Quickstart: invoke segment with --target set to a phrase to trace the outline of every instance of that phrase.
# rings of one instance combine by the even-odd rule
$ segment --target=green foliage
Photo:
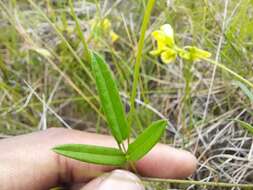
[[[119,150],[110,148],[84,145],[63,145],[53,149],[55,152],[68,157],[82,161],[99,164],[114,165],[123,165],[126,161],[130,163],[133,168],[134,166],[131,161],[136,161],[140,159],[151,150],[154,145],[158,142],[165,130],[167,122],[164,119],[153,123],[145,130],[137,138],[133,143],[129,144],[130,134],[130,128],[128,124],[115,80],[110,70],[108,65],[102,57],[95,53],[88,50],[84,38],[81,38],[85,47],[87,55],[85,56],[91,58],[91,62],[90,62],[98,93],[101,105],[105,115],[108,127],[118,144]],[[144,43],[144,38],[149,19],[155,0],[150,0],[147,7],[144,17],[139,45],[137,60],[137,63],[135,67],[134,84],[131,99],[131,114],[134,107],[133,101],[135,97],[139,72],[139,68],[141,59],[141,54]],[[73,15],[79,28],[80,26],[72,8],[72,17]],[[128,150],[125,149],[124,142],[128,138]],[[131,126],[133,122],[129,122]]]
[[[147,6],[144,16],[141,31],[140,40],[138,44],[138,50],[135,67],[134,68],[134,78],[132,91],[130,99],[131,106],[130,111],[130,119],[128,124],[115,79],[113,77],[108,65],[102,57],[95,53],[90,51],[86,42],[83,36],[79,22],[75,14],[71,1],[69,1],[71,6],[71,13],[77,26],[78,34],[81,39],[84,46],[86,59],[91,66],[93,75],[92,80],[94,79],[99,97],[100,103],[106,119],[109,128],[119,147],[119,150],[114,149],[106,153],[107,147],[88,147],[85,145],[80,148],[76,148],[75,145],[68,145],[68,150],[61,147],[53,150],[58,153],[71,158],[92,163],[114,165],[123,165],[126,161],[133,165],[132,162],[140,159],[151,150],[153,146],[157,143],[164,132],[166,127],[166,121],[162,120],[153,123],[138,136],[135,141],[129,144],[131,134],[130,133],[134,111],[134,102],[136,95],[136,91],[139,79],[139,72],[144,44],[144,40],[145,32],[149,23],[149,19],[155,0],[149,0]],[[189,108],[190,118],[190,122],[192,122],[191,100],[190,96],[191,92],[190,84],[192,80],[192,75],[191,71],[193,62],[196,61],[205,60],[212,63],[215,61],[207,59],[212,55],[210,53],[194,46],[185,46],[182,48],[177,45],[174,38],[174,33],[173,28],[168,24],[166,24],[161,26],[159,30],[155,30],[152,34],[157,43],[157,48],[149,53],[153,55],[161,57],[162,62],[169,63],[179,57],[189,62],[184,68],[184,76],[186,80],[184,100]],[[100,29],[93,27],[92,31],[99,31],[103,29],[109,31],[111,24],[109,20],[105,19],[98,25]],[[215,62],[216,65],[232,74],[234,76],[246,83],[252,84],[245,79],[221,64]],[[125,149],[124,142],[127,138],[128,142],[128,150]],[[120,155],[115,153],[119,151]],[[186,119],[185,111],[183,111],[185,116]]]
[[[118,166],[123,165],[126,161],[125,157],[123,152],[118,149],[105,147],[96,146],[92,145],[76,144],[64,144],[66,145],[61,145],[54,148],[53,149],[57,154],[63,155],[70,158],[86,162],[98,164],[109,165],[113,165]]]
[[[129,129],[123,108],[123,106],[119,96],[119,93],[115,82],[109,69],[107,64],[105,62],[100,56],[95,53],[94,53],[92,57],[92,64],[91,62],[92,69],[96,83],[97,88],[100,99],[100,101],[108,123],[108,127],[109,127],[113,135],[118,143],[122,143],[122,141],[129,137]]]
[[[92,70],[95,80],[102,108],[105,114],[109,129],[110,129],[112,134],[119,145],[119,149],[103,147],[91,145],[68,144],[55,147],[53,150],[57,153],[70,158],[82,161],[87,162],[98,164],[109,165],[123,165],[128,162],[136,161],[140,159],[151,150],[153,146],[157,143],[164,132],[166,127],[167,122],[164,120],[160,120],[153,123],[140,134],[133,143],[129,144],[127,151],[121,148],[125,146],[123,145],[123,141],[130,138],[129,126],[128,126],[122,103],[120,98],[118,89],[112,74],[107,64],[102,57],[95,53],[92,53],[91,58],[91,64]]]
[[[153,123],[140,134],[133,143],[129,144],[127,155],[128,160],[132,161],[136,161],[140,159],[147,153],[151,150],[153,146],[157,143],[164,132],[166,127],[167,122],[164,120],[160,120]]]

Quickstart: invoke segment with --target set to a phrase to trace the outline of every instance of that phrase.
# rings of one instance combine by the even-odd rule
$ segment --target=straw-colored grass
[[[188,179],[203,182],[252,183],[253,177],[253,133],[238,120],[251,124],[253,120],[252,114],[253,50],[253,0],[197,0],[193,1],[175,0],[156,0],[143,41],[143,48],[138,42],[144,31],[140,32],[147,1],[143,0],[106,0],[98,1],[78,0],[73,2],[74,16],[67,0],[57,1],[44,1],[26,0],[18,1],[0,0],[0,138],[7,138],[11,136],[45,129],[52,126],[59,127],[70,127],[76,129],[102,133],[107,133],[104,121],[104,116],[99,104],[92,75],[87,59],[87,49],[84,38],[90,48],[103,55],[106,59],[114,73],[127,111],[135,102],[134,119],[131,115],[132,131],[136,134],[155,118],[167,118],[169,122],[169,128],[163,142],[176,147],[187,149],[195,154],[198,159],[198,170]],[[179,59],[168,65],[163,64],[159,58],[151,56],[148,52],[156,46],[150,34],[164,23],[170,23],[175,31],[177,44],[182,46],[189,45],[194,45],[212,53],[212,61],[205,60],[193,64],[190,79],[184,73],[184,66],[185,62]],[[95,32],[92,28],[92,23],[99,22],[107,17],[111,22],[111,29],[120,37],[114,43],[107,32]],[[183,186],[176,184],[174,188],[195,189],[218,189],[219,187],[205,187],[194,184]],[[159,189],[165,189],[169,183],[155,183],[154,188]],[[140,71],[139,79],[133,83],[134,75]],[[186,92],[185,83],[190,82],[189,92]],[[134,71],[135,63],[141,66]],[[184,98],[185,93],[189,93],[189,99]],[[84,39],[80,37],[83,33]]]

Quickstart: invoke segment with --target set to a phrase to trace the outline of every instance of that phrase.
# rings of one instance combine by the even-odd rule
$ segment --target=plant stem
[[[135,166],[134,162],[130,161],[129,163],[134,173],[138,174],[138,172]]]
[[[186,121],[187,113],[189,116],[189,121],[190,129],[193,125],[192,118],[192,113],[191,106],[192,108],[191,101],[192,103],[191,96],[191,85],[193,77],[192,71],[193,65],[193,61],[191,60],[187,61],[185,61],[183,65],[183,73],[185,81],[185,86],[183,100],[183,124],[183,129],[186,129]]]
[[[137,52],[135,65],[134,68],[134,76],[132,90],[130,100],[130,109],[129,126],[131,131],[132,119],[133,121],[133,115],[135,111],[135,106],[134,108],[135,102],[135,98],[136,98],[138,82],[139,78],[141,61],[142,57],[142,52],[144,45],[145,34],[149,23],[149,19],[154,5],[155,4],[155,0],[149,0],[147,5],[143,20],[140,33],[140,39],[139,39]]]
[[[216,65],[220,68],[226,71],[242,82],[246,84],[252,88],[253,88],[253,83],[252,83],[248,80],[243,77],[235,72],[224,65],[218,62],[211,59],[203,59],[210,63]]]
[[[123,153],[124,151],[120,143],[117,142],[117,143],[119,150],[121,150]]]
[[[127,151],[127,150],[125,146],[123,142],[121,145],[124,153],[128,152]]]
[[[154,178],[142,177],[141,179],[144,181],[160,182],[164,182],[168,183],[177,184],[196,185],[203,186],[211,186],[231,188],[231,187],[246,188],[253,188],[253,184],[235,184],[231,183],[215,182],[205,182],[190,180],[184,180],[172,179],[168,179]]]

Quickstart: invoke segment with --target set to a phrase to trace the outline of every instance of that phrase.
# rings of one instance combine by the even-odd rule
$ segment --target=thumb
[[[141,181],[137,176],[132,173],[128,171],[122,170],[115,170],[111,172],[103,175],[100,177],[94,179],[87,184],[79,190],[81,190],[127,190],[143,190],[145,189]]]

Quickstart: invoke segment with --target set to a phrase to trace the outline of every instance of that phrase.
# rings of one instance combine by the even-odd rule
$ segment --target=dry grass
[[[183,45],[192,44],[212,52],[212,57],[248,80],[252,82],[253,38],[253,4],[252,0],[199,0],[195,1],[171,0],[157,0],[152,16],[146,38],[141,69],[141,82],[138,89],[137,108],[137,118],[134,124],[136,134],[148,123],[155,118],[164,117],[170,120],[168,132],[163,141],[176,147],[188,149],[198,157],[199,164],[197,172],[190,178],[204,182],[217,181],[232,183],[253,183],[253,143],[252,134],[233,120],[238,119],[252,124],[252,100],[253,95],[251,89],[238,81],[226,72],[206,62],[198,62],[194,64],[191,88],[190,105],[184,101],[185,85],[185,78],[183,74],[183,62],[179,60],[166,66],[148,53],[154,46],[150,33],[164,23],[170,23],[175,29],[177,43]],[[101,112],[92,80],[89,75],[89,69],[83,57],[83,48],[75,28],[75,23],[69,13],[70,10],[67,1],[38,1],[35,7],[25,1],[8,1],[1,0],[0,25],[0,138],[6,138],[10,136],[45,129],[51,126],[68,127],[95,132],[107,133],[104,127],[103,116]],[[129,107],[129,95],[131,91],[132,80],[138,37],[145,5],[145,1],[121,0],[116,1],[104,0],[97,4],[92,1],[81,1],[75,1],[75,9],[85,36],[89,41],[90,48],[104,55],[114,72],[118,82],[127,111]],[[106,34],[101,34],[94,37],[94,33],[91,29],[91,20],[105,18],[109,18],[112,22],[112,28],[120,37],[114,44]],[[187,189],[213,189],[209,187],[199,187],[191,185]],[[168,185],[156,184],[156,189],[163,189]]]

